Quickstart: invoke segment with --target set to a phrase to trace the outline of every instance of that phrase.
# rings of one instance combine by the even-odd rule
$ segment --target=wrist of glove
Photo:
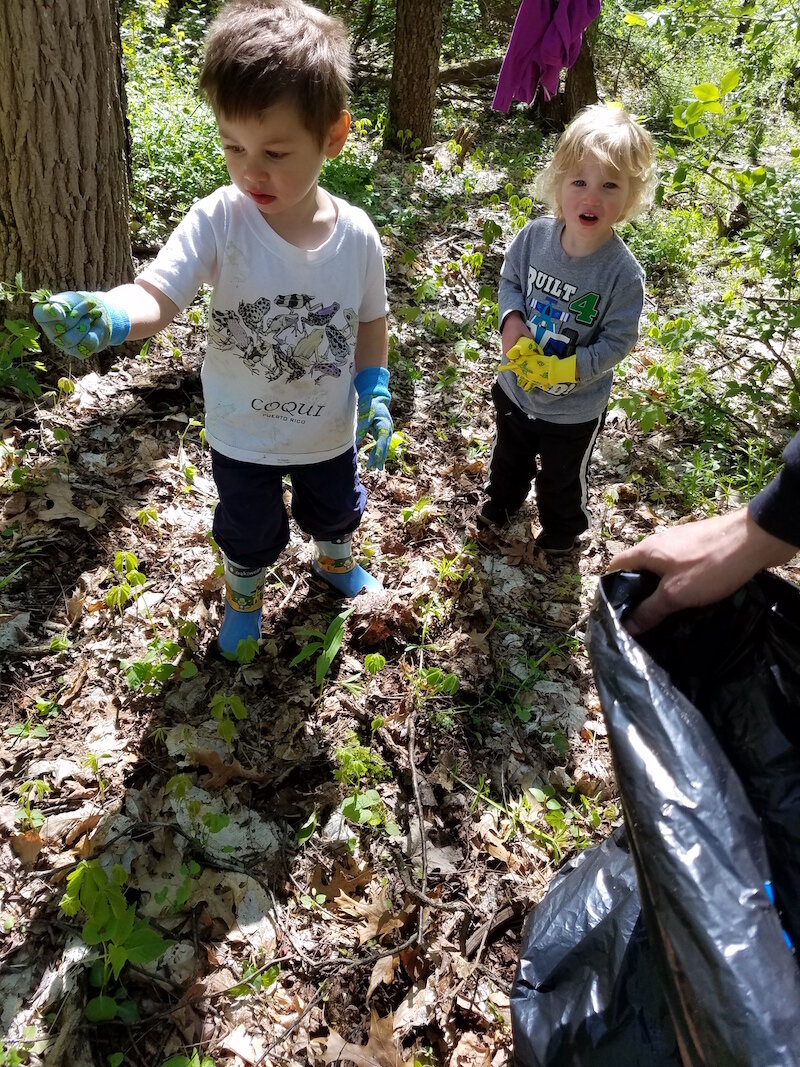
[[[501,371],[509,371],[514,373],[521,388],[527,391],[534,387],[546,389],[558,384],[574,384],[577,378],[576,355],[563,358],[554,355],[548,356],[538,344],[530,338],[523,337],[506,353],[507,365],[502,366]]]
[[[375,441],[366,464],[367,469],[383,470],[394,428],[388,405],[391,398],[388,386],[389,380],[389,370],[384,367],[368,367],[358,373],[353,381],[358,396],[357,415],[356,443],[360,444],[368,432]]]
[[[71,356],[87,357],[110,346],[122,344],[128,337],[131,327],[130,317],[125,309],[109,300],[106,294],[81,291],[69,291],[54,295],[48,300],[34,306],[33,316],[49,340]]]

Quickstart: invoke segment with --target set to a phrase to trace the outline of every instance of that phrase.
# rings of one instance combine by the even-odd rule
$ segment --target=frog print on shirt
[[[341,309],[337,302],[326,305],[307,294],[279,294],[272,302],[263,296],[252,302],[240,301],[237,308],[212,309],[209,330],[211,340],[219,349],[237,355],[252,374],[272,382],[283,379],[289,383],[307,376],[315,384],[325,377],[339,378],[351,362],[358,323],[357,313],[351,308]]]

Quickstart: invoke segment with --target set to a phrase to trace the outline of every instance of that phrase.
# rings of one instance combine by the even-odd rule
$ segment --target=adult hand
[[[71,356],[87,357],[110,346],[123,343],[130,333],[131,321],[127,311],[108,299],[105,294],[80,291],[58,293],[48,300],[34,306],[33,314],[48,339]]]
[[[356,375],[354,383],[358,396],[358,416],[356,436],[356,443],[360,445],[368,431],[374,439],[374,446],[371,451],[366,465],[368,469],[383,470],[394,428],[388,406],[391,396],[388,388],[389,372],[386,367],[373,366],[365,368]]]
[[[713,603],[735,592],[761,569],[788,562],[798,551],[797,547],[770,535],[751,519],[747,508],[726,515],[671,527],[618,554],[611,562],[609,570],[651,571],[661,578],[654,593],[634,609],[625,619],[626,628],[634,636],[654,627],[674,611]]]

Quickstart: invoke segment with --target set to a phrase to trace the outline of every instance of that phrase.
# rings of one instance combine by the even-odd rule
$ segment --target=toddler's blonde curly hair
[[[552,159],[540,176],[537,185],[538,194],[561,221],[563,216],[560,194],[563,178],[587,156],[592,156],[602,164],[627,176],[630,183],[629,199],[619,221],[629,220],[640,214],[651,205],[657,182],[654,142],[650,134],[625,110],[602,104],[595,104],[582,109],[568,125],[558,142]]]

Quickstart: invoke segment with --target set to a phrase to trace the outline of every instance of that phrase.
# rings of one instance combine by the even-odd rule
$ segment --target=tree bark
[[[388,143],[398,143],[397,131],[410,130],[412,139],[418,139],[422,148],[432,144],[435,100],[443,27],[444,0],[397,0],[395,42],[391,84],[389,99],[389,130],[387,134]]]
[[[0,150],[0,280],[10,280],[20,270],[26,288],[73,289],[103,289],[133,278],[130,242],[126,127],[117,0],[4,0],[0,5]]]

